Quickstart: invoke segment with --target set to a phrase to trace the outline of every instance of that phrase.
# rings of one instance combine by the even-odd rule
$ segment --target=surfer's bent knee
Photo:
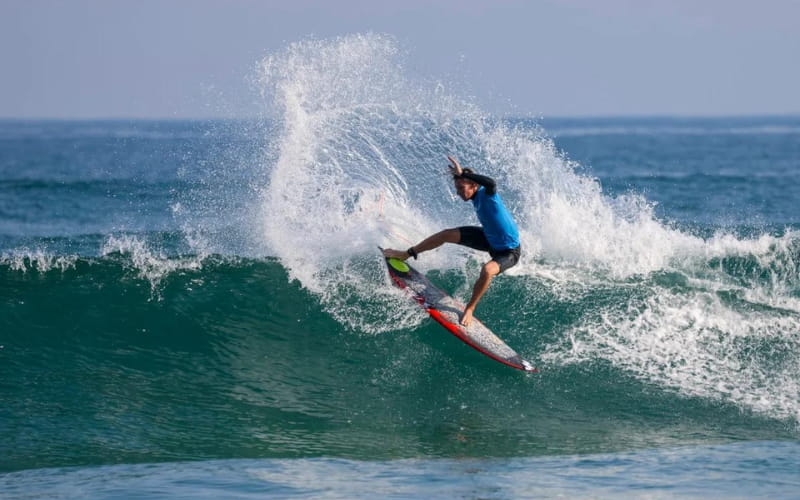
[[[502,251],[500,252],[491,252],[492,260],[498,264],[499,268],[499,274],[516,265],[520,259],[521,251],[521,247],[515,247],[517,248]]]

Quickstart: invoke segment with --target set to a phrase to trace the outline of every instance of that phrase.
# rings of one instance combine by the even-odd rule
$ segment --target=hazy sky
[[[800,114],[800,0],[489,0],[396,1],[372,0],[263,0],[0,0],[0,117],[55,118],[181,117],[239,116],[253,113],[254,92],[246,83],[259,59],[309,37],[321,39],[357,33],[383,33],[393,36],[408,55],[409,71],[431,78],[459,74],[480,105],[491,112],[538,116],[627,115],[661,114],[674,115]]]

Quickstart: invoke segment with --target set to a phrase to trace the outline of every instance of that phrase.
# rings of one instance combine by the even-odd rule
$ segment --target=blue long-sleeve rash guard
[[[471,199],[478,218],[482,226],[487,239],[492,249],[499,251],[514,249],[520,246],[519,233],[517,226],[496,190],[496,183],[492,178],[470,172],[463,172],[462,177],[473,181],[481,186]]]

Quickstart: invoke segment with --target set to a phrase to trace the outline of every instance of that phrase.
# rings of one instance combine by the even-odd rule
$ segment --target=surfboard
[[[475,317],[467,328],[459,323],[464,305],[433,284],[430,280],[407,263],[401,260],[392,258],[386,258],[387,268],[392,281],[396,286],[406,291],[414,301],[418,303],[437,322],[453,335],[474,349],[492,359],[513,368],[528,372],[534,372],[538,371],[532,364],[525,360]]]

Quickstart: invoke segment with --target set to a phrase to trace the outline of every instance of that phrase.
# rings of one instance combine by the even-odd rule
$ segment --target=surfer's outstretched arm
[[[496,194],[496,181],[490,177],[478,174],[477,174],[468,168],[463,168],[455,158],[451,156],[447,157],[451,164],[449,167],[454,180],[465,179],[472,181],[486,189],[487,194],[492,195]]]

